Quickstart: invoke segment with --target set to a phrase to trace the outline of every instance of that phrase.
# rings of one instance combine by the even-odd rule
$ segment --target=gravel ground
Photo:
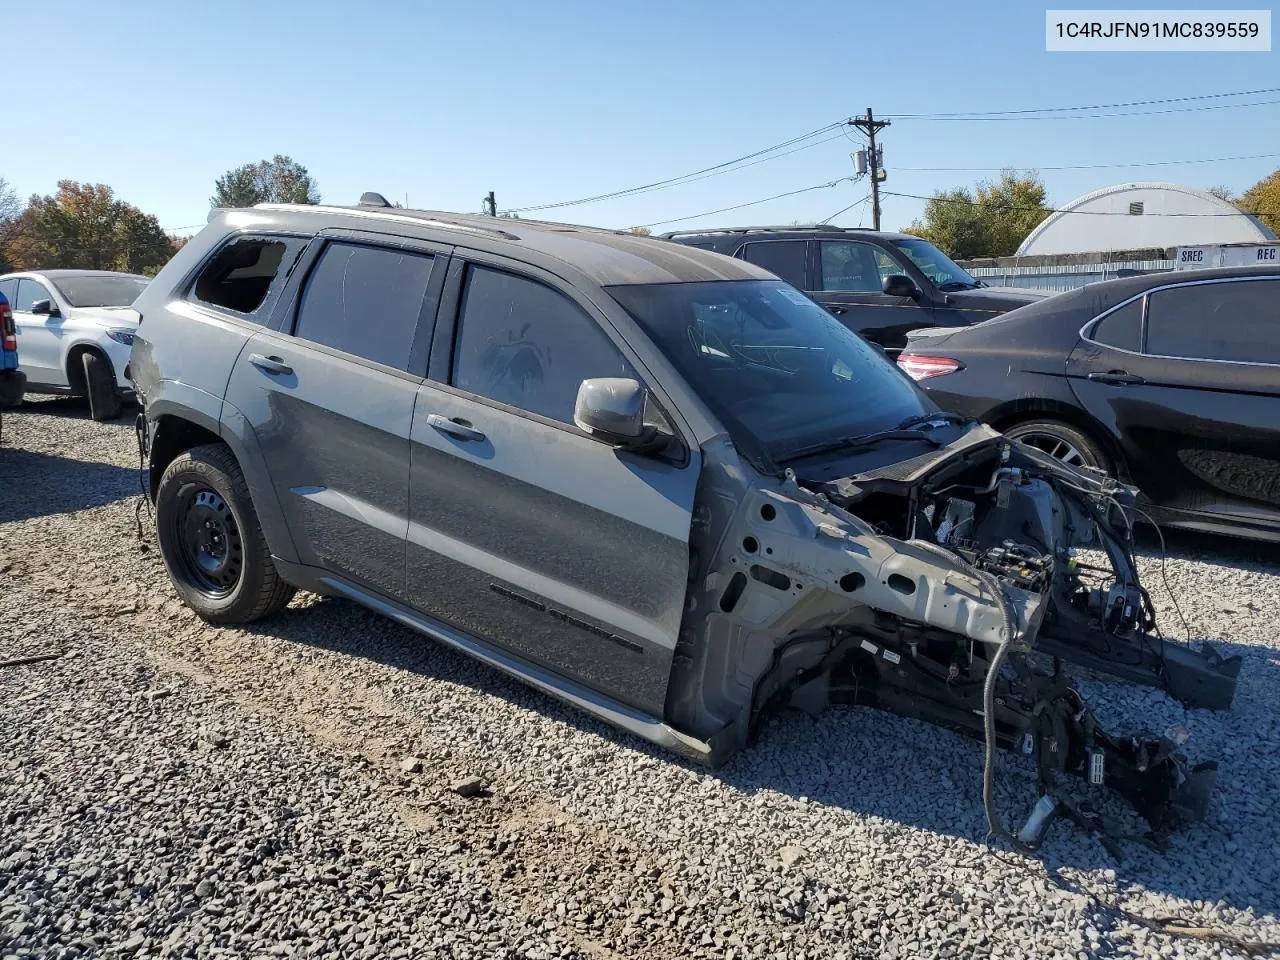
[[[209,627],[176,602],[156,553],[138,542],[136,451],[130,424],[92,424],[74,401],[54,400],[5,413],[0,461],[0,660],[65,649],[63,657],[0,670],[0,958],[288,956],[453,957],[1225,957],[1280,938],[1280,550],[1201,538],[1171,537],[1167,576],[1196,637],[1213,637],[1247,661],[1232,712],[1185,711],[1158,692],[1091,679],[1081,685],[1105,723],[1114,730],[1188,725],[1192,759],[1220,758],[1223,767],[1209,821],[1177,835],[1166,856],[1132,845],[1118,865],[1090,837],[1058,823],[1034,860],[986,845],[979,745],[924,724],[861,708],[782,716],[755,746],[715,774],[684,764],[349,603],[301,594],[283,615],[244,631]],[[1036,799],[1028,769],[1002,757],[999,806],[1015,822]],[[1168,629],[1182,637],[1152,549],[1142,570]],[[1159,923],[1171,917],[1208,932],[1172,935]],[[488,787],[465,797],[454,789],[474,777]]]

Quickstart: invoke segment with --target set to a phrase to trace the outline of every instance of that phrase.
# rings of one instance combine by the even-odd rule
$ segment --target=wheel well
[[[100,356],[110,369],[110,361],[100,349],[90,344],[81,344],[72,348],[68,354],[66,371],[69,385],[73,394],[77,396],[85,396],[87,392],[82,358],[87,353],[94,353]]]
[[[1122,480],[1129,480],[1131,475],[1123,454],[1109,431],[1103,429],[1092,417],[1075,407],[1046,398],[1028,398],[996,410],[985,418],[989,424],[999,430],[1004,431],[1018,424],[1034,420],[1049,419],[1061,421],[1079,430],[1099,445],[1107,454],[1115,465]]]
[[[218,435],[199,425],[175,416],[166,415],[160,417],[152,427],[149,455],[149,482],[151,499],[155,499],[160,480],[168,466],[182,453],[197,446],[214,443],[226,444]]]

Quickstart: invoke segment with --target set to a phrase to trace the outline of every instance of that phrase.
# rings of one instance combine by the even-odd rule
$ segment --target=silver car
[[[992,830],[1030,849],[1053,816],[1064,815],[1107,837],[1106,822],[1091,812],[1089,792],[1114,787],[1148,819],[1155,847],[1179,824],[1202,815],[1216,775],[1213,763],[1190,767],[1177,736],[1116,737],[1096,720],[1062,667],[1069,660],[1163,688],[1189,704],[1229,707],[1241,662],[1155,640],[1153,607],[1133,568],[1133,489],[1062,464],[938,407],[882,354],[799,291],[754,265],[683,245],[590,228],[394,209],[372,194],[356,207],[268,205],[217,213],[144,292],[130,368],[144,409],[139,425],[161,550],[176,591],[205,619],[240,624],[278,612],[298,588],[351,599],[671,750],[714,766],[742,748],[775,709],[866,702],[970,734],[987,745],[985,796],[990,797],[997,748],[1025,752],[1038,762],[1042,798],[1021,831],[1006,829],[989,806]]]

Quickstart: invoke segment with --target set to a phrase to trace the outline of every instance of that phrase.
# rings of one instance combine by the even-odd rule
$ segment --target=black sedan
[[[898,362],[943,408],[978,418],[1071,464],[1105,470],[1139,486],[1156,521],[1174,526],[1280,542],[1280,273],[1275,267],[1222,269],[1157,274],[1093,284],[1013,311],[964,330],[932,328],[912,332]]]

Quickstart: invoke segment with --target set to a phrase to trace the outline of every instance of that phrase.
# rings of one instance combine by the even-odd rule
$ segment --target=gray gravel
[[[1163,857],[1132,845],[1119,866],[1091,838],[1059,823],[1036,860],[986,845],[978,745],[930,726],[860,708],[780,717],[756,746],[716,774],[686,765],[348,603],[301,594],[282,616],[244,631],[207,627],[176,601],[154,550],[141,551],[136,533],[137,457],[129,424],[94,425],[72,401],[42,401],[5,415],[0,461],[0,660],[65,648],[65,657],[0,671],[0,957],[548,956],[553,957],[1217,957],[1243,955],[1230,939],[1280,943],[1280,550],[1201,538],[1171,537],[1167,574],[1195,636],[1212,636],[1247,659],[1234,710],[1187,712],[1157,692],[1088,678],[1083,688],[1113,730],[1187,725],[1193,759],[1219,758],[1224,764],[1210,821],[1178,835]],[[998,803],[1011,822],[1035,801],[1030,770],[1002,757]],[[1169,605],[1154,550],[1142,571],[1160,609]],[[1156,920],[1209,929],[1208,938],[1167,934]],[[1166,630],[1183,635],[1174,613],[1161,609]]]

